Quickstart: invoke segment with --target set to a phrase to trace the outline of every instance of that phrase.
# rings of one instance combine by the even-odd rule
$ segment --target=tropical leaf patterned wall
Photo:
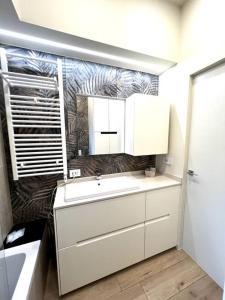
[[[158,94],[158,76],[140,72],[129,70],[73,59],[63,58],[64,99],[65,107],[66,132],[68,164],[68,169],[76,168],[80,168],[83,176],[90,176],[94,175],[95,169],[100,167],[104,174],[128,171],[140,170],[155,164],[155,156],[151,156],[135,157],[123,154],[88,156],[77,156],[77,147],[78,143],[87,143],[87,135],[82,130],[82,122],[85,122],[85,117],[82,111],[77,104],[77,94],[82,95],[98,95],[125,98],[134,93],[142,93],[156,95]],[[7,155],[9,181],[11,193],[14,221],[15,223],[28,221],[48,217],[52,206],[53,200],[52,194],[58,180],[63,178],[57,175],[48,176],[29,177],[15,181],[12,180],[11,164],[10,160],[5,111],[3,91],[1,85],[0,90],[0,111],[2,120],[3,132],[5,139],[5,147]],[[52,66],[47,64],[20,58],[12,58],[9,63],[10,71],[17,71],[40,75],[44,76],[49,74],[54,75],[56,70]],[[30,56],[56,59],[56,57],[48,54],[34,51],[7,46],[7,51]],[[50,97],[52,93],[40,91],[36,91],[34,95],[46,97]],[[31,90],[27,89],[13,91],[18,94],[31,95]],[[35,129],[31,129],[30,132],[35,132]]]

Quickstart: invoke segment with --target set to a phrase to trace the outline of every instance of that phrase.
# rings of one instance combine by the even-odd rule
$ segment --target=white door
[[[183,245],[184,250],[223,288],[225,276],[225,64],[198,75],[194,80],[193,84],[192,115],[190,137],[188,169],[191,175],[187,175],[187,200],[185,210]]]

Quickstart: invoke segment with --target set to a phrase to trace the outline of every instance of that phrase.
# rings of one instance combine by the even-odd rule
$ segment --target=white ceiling
[[[27,24],[32,24],[44,28],[46,28],[104,44],[125,49],[147,55],[165,59],[172,61],[177,61],[178,57],[179,41],[179,32],[180,18],[178,6],[165,0],[103,0],[37,0],[12,0],[20,21]],[[150,39],[146,38],[146,33],[149,38],[155,42],[150,42]]]
[[[20,21],[12,2],[8,0],[0,0],[1,4],[0,15],[0,40],[1,44],[6,44],[14,46],[36,50],[63,56],[89,61],[97,63],[135,70],[149,73],[158,74],[162,73],[175,64],[174,61],[164,59],[113,46],[94,41],[58,31],[46,28],[25,22]]]

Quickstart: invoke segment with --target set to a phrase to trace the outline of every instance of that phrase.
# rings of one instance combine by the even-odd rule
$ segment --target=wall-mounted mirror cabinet
[[[125,153],[124,143],[125,145],[125,99],[119,99],[106,97],[88,96],[78,96],[76,98],[76,133],[77,139],[76,151],[77,155],[95,155],[106,154]]]
[[[126,153],[135,156],[167,153],[168,149],[169,119],[169,104],[164,101],[159,97],[155,96],[139,94],[134,94],[126,99],[120,99],[107,97],[87,96],[76,96],[76,141],[77,139],[76,151],[77,155],[98,155],[105,154]]]

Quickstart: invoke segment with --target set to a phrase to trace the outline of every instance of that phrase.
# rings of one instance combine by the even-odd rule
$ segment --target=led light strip
[[[136,66],[140,66],[140,64],[144,67],[148,68],[152,68],[152,67],[157,65],[157,63],[147,63],[133,59],[130,59],[125,57],[109,54],[103,52],[92,50],[85,48],[71,45],[46,39],[33,36],[17,32],[7,30],[3,29],[0,28],[0,36],[6,36],[22,40],[25,40],[31,42],[35,42],[35,43],[54,47],[55,48],[70,50],[79,53],[81,53],[97,57],[104,58]]]

